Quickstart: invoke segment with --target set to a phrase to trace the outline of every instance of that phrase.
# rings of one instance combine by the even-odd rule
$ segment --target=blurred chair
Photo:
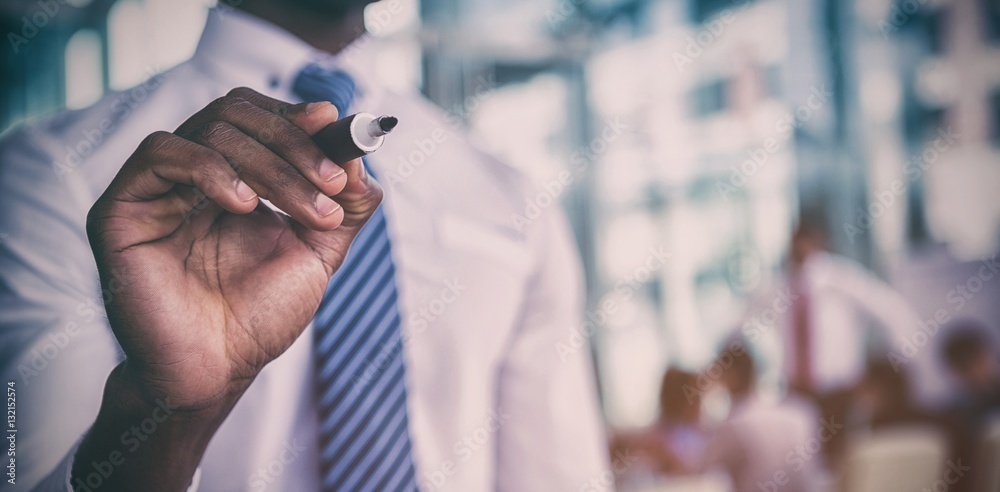
[[[994,418],[986,428],[983,436],[983,440],[975,468],[976,483],[975,492],[993,492],[1000,491],[1000,416]]]
[[[922,490],[942,477],[947,456],[947,441],[940,432],[932,428],[921,426],[913,426],[882,430],[862,437],[854,438],[849,445],[843,465],[843,472],[840,490],[844,492],[909,492]]]

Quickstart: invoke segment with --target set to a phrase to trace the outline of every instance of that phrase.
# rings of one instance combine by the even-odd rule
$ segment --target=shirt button
[[[276,76],[272,76],[269,81],[269,84],[270,88],[274,89],[278,88],[278,87],[280,83],[280,79]]]

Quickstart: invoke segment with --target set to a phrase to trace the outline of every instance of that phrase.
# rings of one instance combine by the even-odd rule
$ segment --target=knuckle
[[[224,110],[226,106],[230,104],[233,99],[228,96],[224,96],[215,99],[206,106],[209,113],[214,114],[218,114]]]
[[[282,163],[281,165],[276,166],[276,184],[280,189],[293,190],[300,190],[303,194],[312,191],[307,189],[308,184],[301,174],[297,170],[292,167]]]
[[[214,179],[223,179],[231,176],[235,176],[236,172],[231,166],[228,160],[219,152],[211,148],[198,145],[196,149],[193,149],[187,161],[187,165],[192,169],[192,174],[195,180]]]
[[[276,109],[276,114],[281,117],[287,119],[289,118],[289,110],[295,106],[291,104],[283,104]]]
[[[203,187],[211,187],[215,182],[225,179],[224,170],[216,166],[197,166],[193,172],[193,177],[196,185],[204,191],[209,191]]]
[[[227,96],[238,98],[242,98],[253,97],[259,94],[256,91],[248,87],[241,86],[231,89],[227,94]]]
[[[242,98],[227,95],[219,98],[210,103],[208,107],[210,113],[218,117],[229,115],[236,111],[244,110],[250,103]]]
[[[265,115],[258,114],[253,120],[253,135],[255,139],[273,148],[277,146],[276,150],[282,151],[286,150],[287,145],[285,142],[285,129],[280,126],[274,118],[269,118]]]
[[[212,168],[217,169],[230,167],[229,166],[228,160],[221,154],[213,149],[205,147],[200,147],[193,160],[199,168]]]
[[[174,135],[165,131],[157,131],[148,135],[140,144],[139,148],[141,152],[148,153],[156,153],[162,150],[173,139]]]
[[[305,147],[308,143],[294,137],[295,136],[276,128],[269,128],[265,135],[268,137],[267,143],[270,148],[280,155],[287,156],[289,160],[300,161],[305,157],[306,152],[304,151]]]
[[[219,142],[224,141],[232,137],[234,127],[229,123],[222,121],[212,121],[201,128],[199,137],[203,140],[209,142]]]
[[[383,189],[376,183],[372,180],[366,191],[358,198],[357,205],[360,209],[367,210],[367,214],[372,214],[382,203],[384,194]]]
[[[372,203],[373,208],[378,206],[383,202],[384,192],[381,186],[376,184],[370,187],[369,196],[370,203]]]

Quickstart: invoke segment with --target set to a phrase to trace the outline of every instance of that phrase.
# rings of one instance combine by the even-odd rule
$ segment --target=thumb
[[[331,197],[344,208],[345,216],[343,226],[350,227],[355,226],[360,228],[371,216],[382,202],[383,196],[383,190],[377,181],[371,177],[361,159],[355,159],[343,165],[347,175],[347,183],[344,188],[339,194]]]
[[[343,165],[348,177],[347,184],[342,192],[332,198],[343,207],[344,219],[339,227],[331,231],[318,231],[310,229],[299,224],[295,224],[297,235],[309,246],[325,266],[330,277],[339,268],[347,254],[348,250],[360,231],[377,210],[383,200],[383,190],[365,169],[361,159],[355,159]]]

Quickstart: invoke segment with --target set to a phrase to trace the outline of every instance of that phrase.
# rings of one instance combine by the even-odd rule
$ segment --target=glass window
[[[65,71],[66,75],[65,84],[66,106],[72,109],[87,107],[101,98],[104,89],[102,69],[103,63],[101,39],[96,31],[85,29],[79,31],[72,36],[67,44],[65,54]]]

